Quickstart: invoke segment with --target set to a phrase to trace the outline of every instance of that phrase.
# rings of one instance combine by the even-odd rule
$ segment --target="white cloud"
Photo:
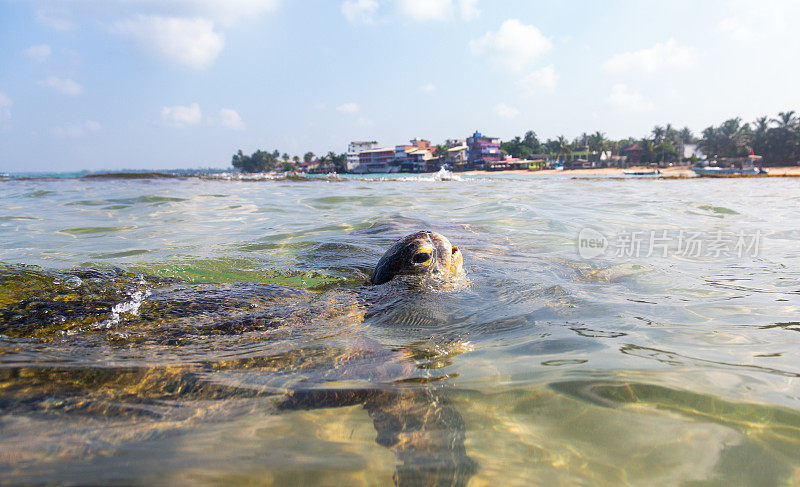
[[[481,37],[470,41],[470,48],[474,54],[485,56],[491,60],[515,71],[520,71],[529,66],[541,56],[548,52],[552,46],[551,41],[542,35],[535,26],[522,24],[518,19],[509,19],[504,22],[497,32],[488,32]]]
[[[455,5],[453,0],[396,0],[396,6],[400,14],[416,21],[449,20],[453,18],[455,13],[458,12],[463,20],[471,20],[476,18],[480,15],[480,11],[477,7],[477,0],[456,0]]]
[[[41,80],[36,83],[40,86],[52,89],[66,95],[75,96],[83,93],[83,87],[79,84],[71,79],[67,78],[63,78],[52,76],[44,80]]]
[[[346,0],[341,5],[341,10],[346,19],[351,23],[355,24],[360,23],[369,24],[375,22],[375,15],[378,8],[378,4],[377,0]]]
[[[194,125],[198,125],[202,120],[202,113],[198,104],[195,102],[188,106],[179,106],[163,107],[161,110],[161,119],[166,124],[174,127],[181,128]]]
[[[446,20],[453,17],[454,8],[452,0],[396,0],[397,7],[400,13],[405,16],[417,21],[442,20]]]
[[[75,30],[76,26],[73,22],[60,13],[52,10],[44,9],[39,9],[36,14],[36,20],[40,23],[56,30],[65,31]]]
[[[494,112],[499,116],[505,118],[511,118],[515,117],[519,114],[519,110],[513,107],[507,105],[503,103],[498,103],[494,108]]]
[[[717,34],[727,39],[749,43],[748,47],[763,51],[760,55],[769,56],[770,50],[774,51],[774,46],[781,45],[781,52],[790,52],[799,45],[797,33],[797,20],[800,15],[800,0],[763,0],[756,2],[749,0],[726,0],[720,10],[725,12],[726,16],[716,25],[715,30]],[[754,43],[763,44],[756,48]],[[783,60],[776,60],[777,65]]]
[[[458,0],[459,8],[462,18],[467,21],[472,20],[480,16],[481,11],[477,7],[477,0]]]
[[[424,93],[429,94],[434,92],[436,88],[434,84],[432,83],[428,83],[420,87],[420,91]]]
[[[244,130],[246,126],[238,112],[232,109],[223,108],[219,112],[219,122],[221,126],[236,130]]]
[[[280,0],[174,0],[168,3],[161,0],[139,0],[143,3],[149,3],[158,6],[172,7],[173,11],[165,9],[160,12],[165,15],[174,15],[188,17],[193,17],[197,16],[213,20],[228,27],[241,19],[251,19],[275,10],[280,5]]]
[[[45,44],[39,45],[34,45],[27,48],[22,51],[22,54],[31,59],[41,62],[45,61],[49,57],[51,53],[51,49],[49,45]]]
[[[543,92],[553,92],[559,80],[559,76],[556,72],[553,64],[551,64],[529,74],[516,83],[526,95],[532,95]]]
[[[13,104],[11,100],[4,93],[0,92],[0,122],[5,122],[11,119],[11,113],[10,108]]]
[[[199,18],[188,19],[177,17],[168,17],[139,15],[138,17],[115,23],[112,30],[135,41],[146,49],[163,58],[196,69],[202,69],[208,66],[217,58],[225,43],[223,35],[214,30],[214,23],[210,20]]]
[[[353,102],[349,102],[338,106],[337,109],[340,112],[346,114],[354,114],[359,112],[360,108],[358,104]]]
[[[653,103],[645,98],[638,92],[634,91],[630,91],[626,84],[617,84],[612,87],[611,92],[607,98],[608,102],[618,109],[630,111],[644,111],[653,109]]]
[[[750,40],[754,34],[750,27],[742,23],[737,17],[728,17],[719,22],[715,29],[717,33],[723,34],[738,40]]]
[[[83,122],[79,122],[55,127],[52,130],[55,135],[59,137],[64,137],[73,138],[80,137],[88,133],[98,131],[101,129],[101,125],[94,121],[87,121]]]
[[[651,48],[617,54],[606,61],[603,66],[606,71],[613,73],[622,73],[632,71],[642,71],[650,73],[663,69],[675,69],[691,67],[695,65],[698,57],[697,50],[692,47],[681,47],[673,37],[663,43],[657,43]]]

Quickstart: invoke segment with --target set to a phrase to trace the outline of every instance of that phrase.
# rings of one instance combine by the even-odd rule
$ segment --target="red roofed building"
[[[619,150],[621,154],[627,158],[627,163],[637,163],[642,162],[642,159],[646,152],[639,144],[635,143]]]
[[[434,158],[433,154],[434,148],[428,140],[417,138],[410,140],[410,145],[399,145],[395,147],[394,163],[398,165],[401,172],[423,172],[430,169],[429,166]]]

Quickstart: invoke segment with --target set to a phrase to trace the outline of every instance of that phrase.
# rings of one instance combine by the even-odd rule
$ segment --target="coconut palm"
[[[682,144],[690,144],[694,142],[695,138],[692,132],[688,127],[685,127],[679,131],[679,136]]]
[[[772,119],[771,121],[778,124],[778,128],[790,128],[798,123],[798,118],[794,116],[795,112],[794,110],[786,112],[778,112],[778,119]]]
[[[563,162],[565,161],[566,157],[572,150],[572,148],[568,140],[563,136],[558,136],[555,143],[556,150],[560,160]]]
[[[760,154],[765,154],[768,150],[768,133],[770,129],[768,117],[764,116],[758,118],[754,121],[753,126],[751,142],[751,146],[755,153]]]
[[[663,127],[659,126],[655,126],[652,131],[653,141],[654,144],[660,144],[664,139],[666,132],[666,131]]]

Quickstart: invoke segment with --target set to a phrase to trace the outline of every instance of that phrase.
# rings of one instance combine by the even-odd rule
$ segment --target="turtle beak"
[[[451,251],[451,255],[449,273],[450,277],[456,277],[460,276],[463,272],[463,257],[459,247],[453,246]]]

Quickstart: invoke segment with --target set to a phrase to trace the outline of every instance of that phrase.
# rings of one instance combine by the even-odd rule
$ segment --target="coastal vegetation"
[[[299,156],[290,157],[286,152],[282,154],[277,150],[270,152],[257,150],[250,155],[245,155],[241,149],[232,157],[231,165],[236,169],[244,173],[256,173],[276,171],[290,172],[298,170],[301,166],[301,160]],[[330,152],[317,158],[313,152],[306,152],[302,160],[305,165],[315,162],[315,168],[325,172],[346,172],[346,155]]]
[[[775,165],[793,165],[800,161],[800,118],[793,111],[779,112],[775,118],[763,116],[750,123],[745,123],[738,117],[727,120],[717,126],[709,126],[703,130],[700,137],[696,137],[688,127],[677,129],[670,124],[654,127],[647,137],[610,140],[600,131],[590,134],[583,133],[570,142],[563,136],[541,142],[532,130],[527,131],[522,137],[518,136],[501,144],[501,150],[506,154],[519,159],[528,159],[543,157],[563,160],[567,154],[584,155],[606,153],[610,156],[624,155],[627,148],[637,145],[641,148],[641,160],[654,162],[696,160],[696,154],[686,155],[686,145],[697,146],[703,154],[712,159],[748,156],[751,152],[762,156],[765,163]]]
[[[712,126],[703,130],[700,145],[708,155],[718,157],[728,157],[745,156],[752,151],[756,154],[763,156],[766,163],[773,164],[795,163],[800,161],[800,118],[796,116],[794,111],[779,112],[776,118],[760,117],[751,123],[742,123],[741,118],[734,118],[726,121],[717,127]]]
[[[776,117],[761,116],[749,124],[738,117],[724,121],[718,126],[710,126],[704,129],[698,138],[688,127],[678,128],[668,123],[664,126],[656,125],[646,137],[629,137],[615,140],[607,138],[606,134],[600,131],[589,134],[583,133],[571,140],[562,135],[542,141],[533,130],[527,130],[524,134],[502,142],[500,148],[503,154],[521,160],[544,159],[548,160],[591,159],[603,154],[608,158],[624,156],[635,146],[639,160],[651,162],[695,162],[701,155],[711,159],[743,157],[753,153],[763,157],[763,163],[770,165],[794,165],[800,162],[800,118],[795,111],[778,112]],[[323,156],[317,156],[312,152],[306,152],[302,158],[275,150],[271,152],[259,150],[247,156],[240,150],[232,157],[232,166],[239,171],[248,173],[280,171],[346,172],[346,154],[331,151]],[[437,145],[432,152],[434,157],[444,157],[448,149],[460,145],[459,140],[447,139],[444,143]]]

